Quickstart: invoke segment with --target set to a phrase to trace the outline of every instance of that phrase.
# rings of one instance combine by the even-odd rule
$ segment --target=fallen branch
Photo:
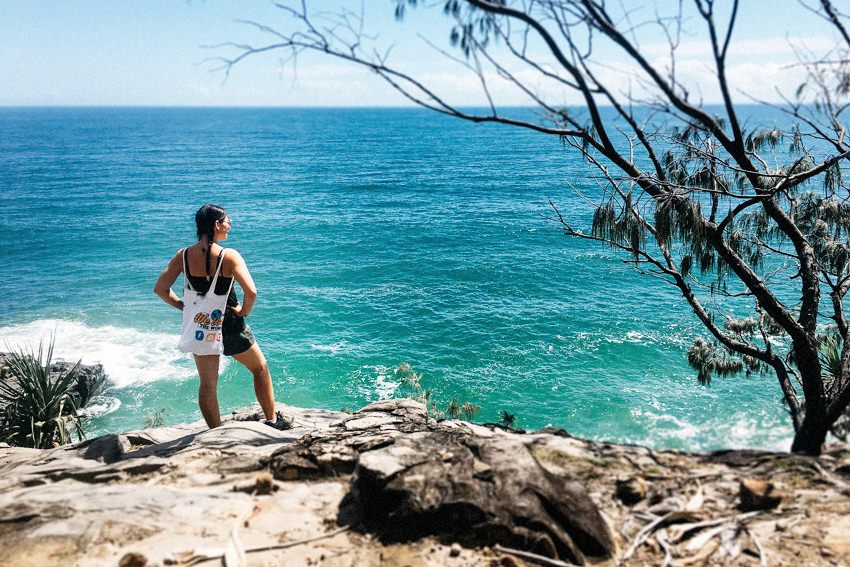
[[[826,470],[817,462],[813,462],[812,467],[820,476],[824,481],[836,487],[844,489],[848,487],[848,483],[838,478]]]
[[[220,559],[224,557],[226,551],[213,551],[205,553],[196,553],[192,551],[178,553],[177,559],[166,558],[163,562],[167,565],[180,565],[184,567],[188,567],[209,561]],[[351,529],[350,526],[345,526],[328,533],[299,540],[267,546],[244,549],[245,554],[286,549],[319,540],[330,538],[347,531]]]
[[[708,478],[716,478],[729,473],[721,472],[709,472],[694,474],[688,474],[684,472],[673,474],[642,474],[643,477],[648,480],[674,480],[679,481],[700,480]]]
[[[579,567],[574,564],[568,563],[529,552],[506,547],[496,544],[493,548],[495,551],[506,554],[512,555],[524,560],[548,567]]]
[[[712,539],[703,547],[700,550],[696,555],[679,560],[678,565],[686,567],[692,565],[704,565],[711,556],[719,549],[721,545],[719,541]]]
[[[247,567],[247,560],[245,550],[238,536],[238,529],[234,529],[231,534],[227,547],[224,552],[223,557],[223,561],[224,567]]]
[[[667,541],[672,543],[681,540],[686,533],[705,527],[721,526],[708,532],[704,532],[693,538],[688,545],[692,551],[701,547],[716,535],[734,525],[757,515],[760,511],[753,511],[729,517],[688,524],[684,524],[680,530],[673,530]],[[655,519],[639,531],[631,545],[621,558],[622,562],[629,559],[636,551],[642,545],[651,537],[654,532],[660,528],[672,523],[686,521],[695,517],[693,512],[682,510],[668,513]]]
[[[637,535],[631,545],[621,558],[624,561],[630,558],[641,545],[647,541],[654,531],[666,524],[678,521],[684,521],[694,518],[694,513],[683,511],[674,511],[663,515],[644,527]]]
[[[763,567],[767,567],[768,563],[766,553],[760,542],[749,528],[744,524],[744,529],[758,551],[760,560],[760,565]]]
[[[319,540],[330,538],[350,530],[351,526],[344,526],[326,534],[325,534],[291,542],[262,547],[253,548],[246,550],[247,553],[251,553],[283,549],[289,548]]]
[[[727,522],[730,518],[719,518],[695,523],[687,523],[674,526],[669,530],[670,534],[670,540],[672,543],[676,543],[683,539],[685,535],[701,530],[705,528],[715,526]]]
[[[732,521],[728,521],[702,532],[692,538],[685,547],[685,551],[690,552],[695,552],[700,550],[710,541],[730,528],[734,525]]]
[[[655,535],[656,540],[663,549],[665,553],[664,561],[661,567],[668,567],[672,559],[672,552],[670,544],[667,538],[667,530],[661,528]]]

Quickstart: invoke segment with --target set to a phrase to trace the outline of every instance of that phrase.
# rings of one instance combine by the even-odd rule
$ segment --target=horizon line
[[[354,105],[344,106],[322,105],[199,105],[166,104],[0,104],[0,110],[13,109],[155,109],[275,109],[330,110],[365,109],[379,110],[384,109],[416,109],[431,111],[431,109],[418,105]],[[534,105],[503,105],[496,108],[513,109],[538,109],[541,107]],[[748,102],[736,104],[735,107],[776,105],[779,103],[765,102]],[[480,108],[489,109],[490,105],[456,105],[457,109],[476,109]],[[723,106],[724,102],[709,102],[699,105],[703,107]],[[586,105],[574,104],[572,105],[564,105],[564,108],[586,108]],[[615,108],[609,104],[598,104],[597,108]],[[648,104],[636,106],[640,108],[648,106]]]

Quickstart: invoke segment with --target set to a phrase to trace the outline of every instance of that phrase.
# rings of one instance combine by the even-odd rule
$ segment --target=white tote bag
[[[183,312],[182,332],[178,345],[180,351],[200,355],[219,355],[223,353],[222,326],[232,281],[226,292],[222,295],[216,295],[215,291],[218,278],[220,274],[226,250],[222,250],[216,270],[207,293],[203,294],[199,293],[192,287],[188,277],[188,268],[185,248],[183,254],[185,284],[183,298],[184,307]]]

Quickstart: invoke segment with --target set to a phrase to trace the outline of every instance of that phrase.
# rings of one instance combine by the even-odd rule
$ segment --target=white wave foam
[[[701,431],[701,428],[680,418],[670,414],[653,412],[653,411],[634,409],[631,412],[633,416],[643,416],[648,422],[652,423],[652,430],[657,432],[667,438],[685,441],[697,438]],[[649,402],[656,409],[661,409],[658,403]]]
[[[0,350],[17,349],[37,349],[40,341],[48,342],[55,333],[54,358],[74,361],[82,359],[83,364],[102,364],[112,385],[119,387],[140,383],[171,379],[184,379],[195,375],[195,368],[190,356],[178,351],[176,346],[179,336],[175,334],[143,332],[133,329],[109,326],[91,327],[79,322],[53,319],[42,319],[26,324],[0,328]],[[226,357],[222,362],[222,366],[226,365]]]
[[[758,437],[757,448],[774,451],[789,451],[793,438],[793,430],[790,424],[781,422],[777,420],[771,420],[766,423],[760,423],[751,416],[738,414],[731,422],[723,437],[731,448],[748,448],[754,445],[753,438]]]
[[[375,382],[375,389],[380,400],[388,399],[392,397],[401,384],[401,383],[393,379],[395,377],[393,370],[388,367],[382,365],[378,365],[373,368],[377,374]]]
[[[80,410],[80,414],[93,418],[101,417],[105,415],[113,412],[121,407],[121,401],[117,398],[106,396],[96,396],[90,400],[86,406]]]
[[[361,393],[369,397],[374,394],[377,394],[379,400],[389,399],[393,396],[401,385],[401,382],[394,380],[394,371],[388,367],[383,365],[377,365],[373,366],[364,366],[354,372],[356,376],[367,376],[369,381],[358,388]],[[375,375],[373,383],[371,376]]]
[[[346,348],[348,345],[347,341],[343,340],[329,345],[310,344],[310,347],[316,350],[324,352],[328,352],[333,355]]]
[[[607,342],[614,344],[632,343],[645,345],[654,344],[655,342],[654,338],[638,331],[629,331],[623,336],[614,336],[606,338]]]
[[[664,412],[653,403],[654,408],[662,411],[642,410],[638,408],[631,409],[631,415],[637,419],[648,423],[653,435],[649,438],[632,441],[645,445],[659,447],[685,447],[697,451],[715,450],[721,447],[731,449],[756,449],[780,451],[787,451],[793,437],[793,431],[790,426],[774,416],[758,415],[750,415],[745,412],[737,412],[721,420],[703,421],[697,424]],[[713,431],[712,435],[707,435],[706,429]],[[718,445],[717,440],[723,440]]]
[[[593,259],[603,259],[607,260],[613,258],[613,256],[609,254],[598,252],[579,252],[581,253],[574,254],[572,260]]]

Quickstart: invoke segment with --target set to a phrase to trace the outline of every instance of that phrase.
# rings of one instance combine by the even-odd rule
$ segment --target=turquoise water
[[[551,219],[547,196],[578,226],[588,226],[591,212],[570,186],[592,193],[595,186],[584,163],[555,139],[503,127],[466,124],[414,109],[0,109],[0,257],[7,268],[5,301],[0,304],[0,341],[30,345],[54,332],[60,356],[104,364],[112,382],[92,412],[91,433],[137,429],[152,412],[164,407],[169,424],[199,419],[193,361],[175,350],[180,316],[151,293],[156,278],[176,249],[194,241],[193,213],[205,201],[227,207],[234,224],[227,244],[243,253],[259,288],[259,300],[249,320],[269,361],[278,399],[291,404],[338,409],[410,392],[394,376],[394,367],[408,361],[441,406],[454,397],[483,406],[478,421],[496,421],[501,409],[516,415],[520,427],[537,428],[550,424],[590,438],[699,450],[733,447],[788,448],[791,432],[774,378],[757,376],[716,379],[710,387],[699,386],[685,359],[685,351],[700,328],[676,290],[635,272],[607,248],[565,237]],[[223,413],[254,402],[250,375],[235,362],[223,367],[218,394]]]

